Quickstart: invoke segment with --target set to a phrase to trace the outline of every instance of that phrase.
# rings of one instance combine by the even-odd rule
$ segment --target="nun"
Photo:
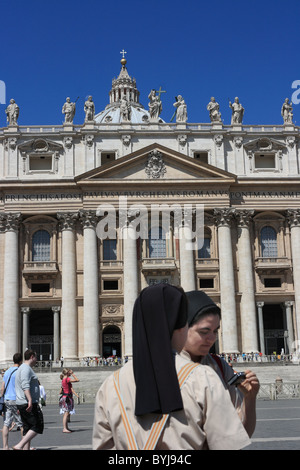
[[[188,301],[188,324],[189,326],[187,340],[181,354],[185,359],[194,361],[194,362],[211,367],[218,375],[222,383],[228,392],[232,401],[250,438],[254,432],[256,424],[256,400],[259,389],[259,382],[256,375],[250,370],[245,370],[245,380],[237,386],[227,384],[234,375],[234,371],[229,363],[221,357],[210,352],[217,338],[220,327],[221,314],[221,310],[205,292],[201,291],[191,291],[186,293]]]
[[[159,284],[143,289],[134,304],[132,329],[133,341],[133,357],[122,367],[108,377],[101,386],[96,396],[94,413],[93,436],[93,450],[197,450],[206,449],[221,450],[237,450],[248,446],[251,442],[227,393],[216,374],[211,368],[183,358],[179,354],[187,340],[187,299],[182,289],[166,284]]]

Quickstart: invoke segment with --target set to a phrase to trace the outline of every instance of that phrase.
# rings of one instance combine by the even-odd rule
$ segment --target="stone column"
[[[76,248],[75,229],[78,213],[58,213],[57,216],[60,222],[60,226],[62,233],[62,296],[61,319],[61,354],[65,360],[74,360],[78,359],[78,321],[76,297],[77,293],[76,264]]]
[[[296,321],[295,330],[297,338],[296,339],[300,340],[300,209],[292,209],[287,211],[288,223],[289,221],[291,236],[291,250],[292,254],[293,274],[294,287],[295,297],[295,315]]]
[[[59,329],[60,321],[59,315],[60,313],[60,306],[54,306],[52,307],[53,315],[53,355],[52,360],[55,361],[61,357],[60,350],[60,327]]]
[[[233,260],[231,234],[231,224],[234,213],[234,209],[230,208],[225,208],[223,209],[214,209],[215,220],[218,228],[218,240],[219,262],[220,290],[220,294],[222,318],[222,335],[223,353],[239,353],[238,346],[237,324],[236,313],[235,290]]]
[[[294,333],[292,315],[292,308],[293,302],[289,301],[285,301],[284,303],[286,318],[286,322],[288,335],[287,340],[288,352],[290,355],[293,350],[294,337]]]
[[[256,315],[254,277],[251,246],[250,231],[250,224],[254,211],[255,210],[238,210],[236,214],[238,226],[238,246],[239,268],[239,290],[241,294],[240,308],[241,318],[242,344],[242,352],[258,352],[257,324]]]
[[[194,255],[194,251],[192,248],[192,214],[184,213],[184,223],[180,225],[178,230],[179,238],[180,267],[180,284],[183,289],[187,292],[196,289],[195,274]]]
[[[123,280],[124,302],[124,329],[125,343],[124,354],[130,358],[132,357],[132,319],[133,307],[139,292],[138,271],[137,248],[136,232],[134,227],[130,223],[122,228],[123,248]]]
[[[83,226],[84,240],[84,356],[91,357],[99,356],[100,349],[99,312],[99,298],[98,277],[99,269],[97,243],[96,227],[98,220],[94,211],[81,211],[80,213],[81,221]]]
[[[21,217],[21,213],[9,213],[1,215],[1,221],[4,227],[5,233],[4,275],[3,290],[4,295],[3,306],[3,329],[4,351],[6,361],[12,361],[14,354],[20,350],[20,338],[19,301],[19,246],[18,239]]]
[[[22,352],[23,354],[27,347],[28,349],[28,342],[29,324],[29,320],[30,308],[28,307],[21,307],[22,323],[23,327],[22,340]]]
[[[256,303],[258,310],[258,319],[259,331],[260,347],[260,351],[264,356],[265,354],[265,347],[264,334],[263,315],[263,310],[264,302],[256,302]]]

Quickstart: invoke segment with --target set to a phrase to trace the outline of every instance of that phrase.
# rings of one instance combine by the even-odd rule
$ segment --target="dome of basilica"
[[[124,57],[121,61],[122,68],[117,79],[113,79],[112,84],[112,88],[109,94],[110,102],[103,111],[95,115],[94,119],[96,123],[125,123],[142,124],[151,122],[151,117],[149,111],[144,109],[143,105],[139,101],[139,96],[140,94],[136,86],[136,80],[130,77],[127,70],[126,65],[127,61]],[[164,121],[160,118],[155,122],[163,123]]]

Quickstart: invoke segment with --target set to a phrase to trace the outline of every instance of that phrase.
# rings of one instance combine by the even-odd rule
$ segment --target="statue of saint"
[[[229,100],[229,106],[232,110],[232,112],[231,125],[236,124],[241,124],[243,119],[244,113],[244,109],[240,103],[238,97],[236,97],[233,104]]]
[[[131,115],[131,109],[130,104],[125,96],[124,95],[121,99],[120,109],[121,119],[125,121],[130,121]]]
[[[89,96],[87,100],[85,102],[84,106],[85,118],[85,122],[90,122],[94,120],[95,111],[95,107],[92,96]]]
[[[161,114],[162,110],[162,103],[159,96],[156,95],[156,90],[154,89],[153,88],[148,96],[149,102],[149,107],[150,119],[154,121],[158,121],[159,115]]]
[[[286,98],[282,106],[281,110],[281,114],[283,118],[284,124],[292,124],[293,122],[293,110],[292,105],[288,98]]]
[[[187,107],[185,102],[182,96],[180,95],[179,94],[176,98],[176,102],[172,105],[176,108],[176,122],[186,122],[187,120]]]
[[[17,125],[17,120],[19,116],[19,106],[16,104],[14,99],[11,99],[10,102],[5,111],[7,116],[7,121],[9,125]]]
[[[211,97],[211,101],[208,103],[207,108],[208,111],[210,116],[211,122],[222,122],[221,119],[221,114],[219,111],[219,105],[216,101],[214,97]]]
[[[76,104],[72,102],[71,101],[69,97],[67,97],[65,102],[62,108],[62,112],[65,116],[65,123],[73,123],[73,120],[75,115],[76,109]]]

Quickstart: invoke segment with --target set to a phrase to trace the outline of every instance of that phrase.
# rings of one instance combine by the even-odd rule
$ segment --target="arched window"
[[[266,226],[262,228],[261,233],[261,249],[262,257],[277,257],[278,255],[277,244],[277,236],[276,232],[274,228],[270,226]]]
[[[164,231],[161,227],[154,227],[150,229],[149,234],[149,257],[152,258],[165,258],[167,253],[166,252],[166,237]]]
[[[104,239],[103,242],[103,260],[117,260],[117,240],[115,239]]]
[[[198,258],[210,258],[211,256],[211,241],[210,236],[205,234],[202,247],[198,248]],[[200,240],[199,241],[200,243]],[[202,243],[202,240],[201,241]]]
[[[50,234],[45,230],[38,230],[33,234],[32,241],[32,261],[50,261]]]

